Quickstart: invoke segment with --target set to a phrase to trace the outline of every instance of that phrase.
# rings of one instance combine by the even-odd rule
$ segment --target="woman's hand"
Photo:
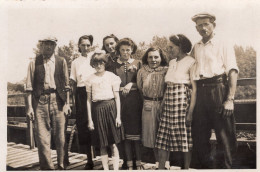
[[[116,127],[120,127],[121,125],[121,119],[117,117],[116,120]]]
[[[94,129],[94,124],[92,120],[91,119],[88,123],[88,126],[89,130],[93,131]]]
[[[132,87],[133,83],[131,82],[126,85],[125,86],[122,91],[122,95],[124,96],[128,95]]]

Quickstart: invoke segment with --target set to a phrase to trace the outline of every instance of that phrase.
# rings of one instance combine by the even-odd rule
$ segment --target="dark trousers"
[[[193,147],[193,152],[197,155],[197,159],[200,164],[200,168],[211,168],[212,158],[210,156],[211,146],[209,141],[211,136],[211,129],[214,129],[216,134],[219,150],[217,150],[217,154],[225,156],[221,159],[225,162],[220,162],[225,166],[222,168],[231,168],[232,164],[232,150],[235,150],[236,146],[236,142],[235,121],[233,113],[229,118],[224,118],[222,113],[219,113],[220,109],[222,108],[223,104],[227,97],[228,89],[227,81],[225,75],[221,75],[209,79],[197,80],[197,97],[196,104],[193,115],[192,129]]]
[[[87,96],[86,87],[77,87],[76,90],[75,102],[76,106],[76,123],[78,134],[79,145],[82,151],[88,151],[86,152],[81,152],[84,153],[91,152],[91,133],[88,128],[88,116],[86,103],[87,99]],[[92,162],[92,157],[88,157],[88,161]]]

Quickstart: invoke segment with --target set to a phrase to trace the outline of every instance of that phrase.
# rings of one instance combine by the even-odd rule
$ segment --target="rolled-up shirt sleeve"
[[[63,70],[65,78],[64,77],[65,81],[65,91],[69,91],[70,90],[69,77],[67,63],[65,59],[64,58],[63,65]]]
[[[239,71],[239,67],[238,69],[236,58],[234,48],[230,45],[232,44],[229,44],[225,46],[224,45],[223,50],[224,62],[225,72],[228,77],[228,75],[230,70],[233,69],[237,70],[238,73]]]
[[[70,79],[75,80],[73,81],[77,82],[76,73],[76,66],[75,61],[72,61],[71,68]]]
[[[27,72],[26,85],[25,91],[28,92],[34,91],[33,90],[33,81],[34,77],[35,65],[35,60],[34,60],[29,63]]]

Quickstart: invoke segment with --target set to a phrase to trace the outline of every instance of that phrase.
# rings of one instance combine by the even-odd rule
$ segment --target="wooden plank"
[[[256,78],[242,78],[237,80],[237,85],[240,86],[252,85],[256,85]]]
[[[14,168],[18,168],[24,166],[35,163],[39,163],[39,159],[38,154],[30,154],[29,156],[28,154],[26,158],[19,158],[18,161],[15,161],[9,164],[8,165]]]
[[[256,131],[256,123],[236,123],[236,129],[239,130],[251,130]]]
[[[7,117],[8,121],[12,121],[25,122],[27,121],[26,118],[27,117]]]
[[[9,162],[15,159],[18,159],[23,157],[24,156],[35,154],[39,154],[37,152],[25,151],[18,151],[17,149],[17,151],[9,153],[8,151],[7,157],[7,161]]]

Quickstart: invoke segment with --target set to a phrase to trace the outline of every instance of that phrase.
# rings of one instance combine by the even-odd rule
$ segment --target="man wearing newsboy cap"
[[[215,130],[217,140],[219,149],[217,151],[217,156],[224,156],[218,159],[225,162],[217,161],[223,166],[218,168],[232,168],[232,153],[236,148],[236,142],[234,118],[234,97],[236,88],[238,72],[239,70],[237,65],[233,47],[228,47],[225,42],[229,40],[222,40],[214,33],[216,17],[212,14],[206,13],[200,13],[192,17],[192,21],[195,22],[197,30],[202,37],[200,41],[194,45],[191,55],[195,58],[196,61],[193,72],[192,77],[196,81],[197,87],[197,98],[196,105],[193,116],[192,128],[193,142],[193,154],[199,156],[195,159],[198,159],[200,163],[200,168],[212,168],[210,160],[210,145],[211,129]]]
[[[34,121],[35,134],[34,134],[38,149],[39,161],[41,170],[54,170],[54,165],[51,158],[51,134],[53,134],[57,152],[57,161],[58,169],[60,170],[64,169],[66,165],[64,160],[65,156],[65,127],[66,115],[70,115],[69,96],[69,80],[66,60],[64,58],[54,55],[57,39],[54,37],[47,37],[39,41],[41,53],[36,58],[36,59],[30,62],[28,69],[26,84],[26,90],[28,93],[28,106],[27,117]]]

